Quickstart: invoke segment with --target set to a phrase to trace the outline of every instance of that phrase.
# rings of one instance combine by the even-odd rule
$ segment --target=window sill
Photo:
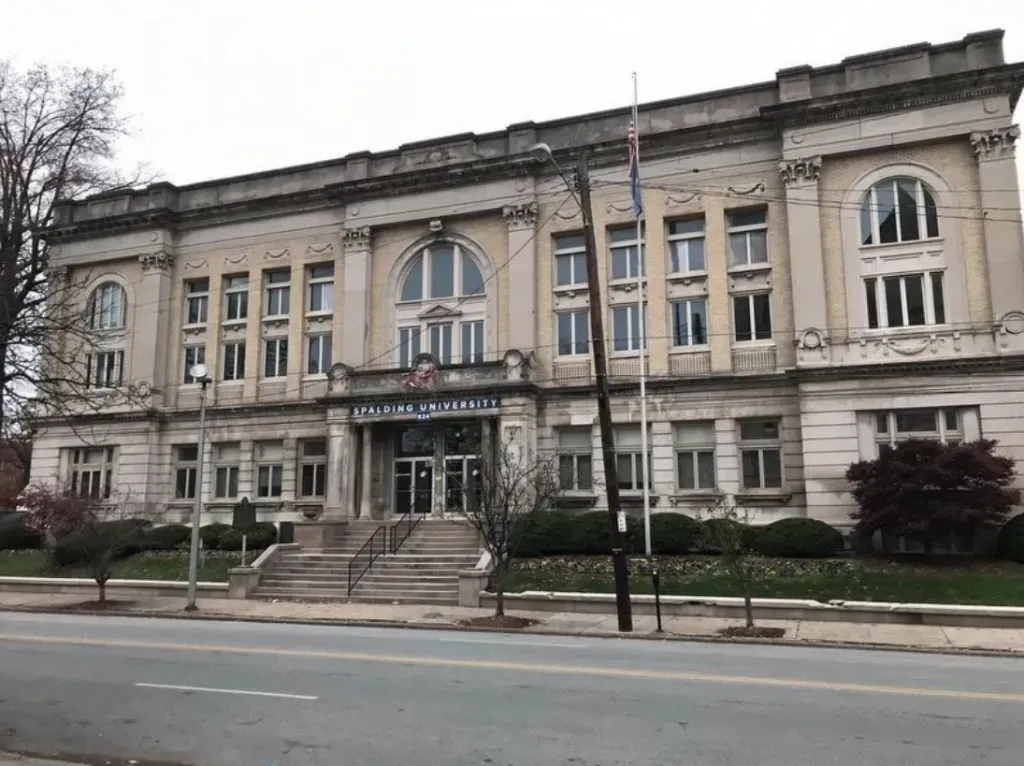
[[[264,323],[274,323],[287,322],[290,315],[286,314],[282,315],[272,315],[264,316],[261,321]]]
[[[708,503],[720,500],[725,494],[718,489],[700,489],[696,490],[678,490],[670,496],[670,502],[673,506],[684,505],[690,505],[696,503]]]
[[[333,309],[329,310],[315,311],[307,311],[304,316],[308,319],[312,319],[329,318],[333,317]]]
[[[783,489],[747,489],[739,491],[735,495],[736,503],[740,505],[747,505],[778,506],[787,505],[792,498],[792,493]]]
[[[187,335],[198,335],[206,332],[207,326],[204,322],[204,324],[198,324],[184,325],[181,330]]]
[[[244,383],[244,379],[232,379],[228,380],[222,380],[218,382],[218,387],[225,387],[240,386]]]
[[[672,346],[669,350],[669,354],[676,355],[706,353],[710,353],[710,346],[706,344],[704,345],[682,346]]]
[[[302,378],[302,382],[315,382],[326,381],[328,378],[328,373],[324,372],[325,373],[304,374]]]
[[[676,272],[671,272],[666,275],[666,280],[673,283],[677,282],[686,285],[700,281],[706,281],[708,277],[708,273],[705,269],[704,271]]]
[[[624,278],[609,280],[608,285],[609,290],[614,290],[624,292],[631,292],[637,289],[638,280],[644,288],[647,284],[647,279],[643,277],[641,278]]]
[[[884,243],[876,243],[865,245],[859,245],[858,249],[862,252],[874,253],[879,251],[890,250],[894,250],[911,249],[923,247],[931,247],[944,244],[944,237],[927,238],[900,242]]]
[[[948,322],[941,324],[905,326],[874,328],[866,328],[860,331],[861,336],[874,340],[893,335],[904,337],[925,336],[941,333],[947,333],[954,332],[954,326]]]
[[[553,291],[557,294],[572,298],[580,294],[589,296],[589,286],[586,284],[579,284],[575,285],[559,285],[554,287]]]
[[[772,265],[769,260],[764,262],[754,263],[729,266],[727,270],[729,275],[748,275],[752,276],[764,271],[768,271],[772,270]]]
[[[275,384],[281,383],[280,384],[286,383],[287,378],[286,374],[281,376],[269,377],[264,377],[259,379],[259,385],[274,383]]]
[[[567,509],[591,508],[597,504],[597,496],[593,494],[578,494],[574,492],[570,493],[568,492],[559,496],[556,502],[557,507]]]
[[[632,350],[614,351],[614,350],[609,353],[609,359],[620,359],[639,358],[641,354],[640,350]],[[644,351],[643,355],[649,359],[651,355],[650,349],[648,348]]]
[[[247,320],[246,318],[240,318],[236,319],[225,319],[221,324],[222,329],[233,329],[245,327]]]
[[[620,502],[623,506],[634,507],[643,505],[643,494],[642,490],[620,490]],[[649,502],[651,507],[657,507],[659,496],[651,492],[648,496]]]

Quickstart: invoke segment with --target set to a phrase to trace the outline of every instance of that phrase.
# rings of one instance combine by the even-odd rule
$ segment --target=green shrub
[[[1024,514],[1020,514],[1007,521],[1001,529],[997,539],[997,551],[1000,558],[1024,564]]]
[[[743,544],[746,549],[754,549],[759,532],[758,528],[732,519],[724,518],[711,518],[700,522],[700,532],[698,540],[698,546],[699,552],[707,554],[716,554],[721,553],[719,541],[723,539],[730,539],[734,532],[725,532],[723,528],[727,525],[739,528]]]
[[[42,548],[43,543],[43,536],[27,528],[25,522],[25,513],[11,513],[0,517],[0,550],[26,550]]]
[[[838,530],[819,520],[807,518],[788,518],[771,523],[760,529],[754,542],[756,550],[764,556],[795,558],[827,558],[832,556],[843,548],[843,536]]]
[[[277,530],[275,524],[268,522],[259,522],[245,530],[247,551],[263,550],[276,542],[277,538]],[[225,551],[240,551],[242,547],[242,531],[230,527],[219,538],[219,549]]]
[[[228,531],[232,529],[230,525],[222,523],[214,523],[201,527],[200,536],[204,549],[209,550],[216,550],[220,549],[220,541],[222,536]]]
[[[183,524],[170,524],[146,529],[143,539],[148,550],[172,550],[190,541],[191,535],[191,528]]]
[[[93,524],[81,530],[65,536],[58,541],[52,553],[52,563],[58,567],[68,567],[85,565],[107,552],[112,560],[120,560],[148,549],[144,533],[145,524],[139,523],[139,520],[130,519]]]
[[[659,513],[651,515],[651,535],[653,552],[660,555],[684,555],[699,548],[700,523],[691,517],[678,513]],[[639,534],[642,542],[643,535],[642,520]]]

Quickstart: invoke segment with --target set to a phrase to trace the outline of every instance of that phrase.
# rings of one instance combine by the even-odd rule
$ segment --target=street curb
[[[423,623],[381,620],[297,618],[276,618],[240,615],[161,612],[156,611],[106,610],[101,612],[85,609],[72,609],[56,607],[0,606],[0,612],[9,612],[123,617],[251,623],[346,627],[361,627],[454,632],[491,633],[510,635],[532,635],[672,642],[763,645],[805,648],[845,649],[871,651],[893,651],[917,654],[930,654],[1024,659],[1024,652],[982,648],[928,647],[904,645],[816,640],[752,638],[726,636],[686,635],[626,634],[608,631],[580,633],[548,629],[531,630],[469,626],[446,623]]]

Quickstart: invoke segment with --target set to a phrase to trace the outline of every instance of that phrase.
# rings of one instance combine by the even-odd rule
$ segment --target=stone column
[[[353,426],[346,422],[329,423],[327,466],[328,464],[326,494],[324,505],[324,519],[338,520],[352,516],[354,501],[354,464],[352,432]]]
[[[358,518],[372,518],[371,492],[373,483],[373,456],[372,452],[373,440],[373,425],[368,423],[361,427],[362,434],[361,453],[361,494],[358,509]]]
[[[977,156],[985,243],[992,309],[992,320],[997,323],[1009,313],[1024,311],[1024,238],[1021,226],[1019,184],[1015,160],[1015,144],[1020,135],[1020,127],[1015,126],[971,133],[970,139]]]
[[[817,157],[786,160],[778,164],[786,190],[790,267],[793,296],[795,341],[799,340],[805,330],[813,328],[825,333],[828,325],[819,202],[819,178],[823,158]]]
[[[443,427],[438,427],[435,431],[433,466],[433,491],[431,517],[436,518],[445,518],[445,473]]]
[[[137,309],[133,312],[134,324],[132,331],[132,338],[147,341],[134,344],[132,358],[128,361],[126,378],[132,383],[147,382],[155,392],[163,392],[168,383],[167,374],[167,361],[170,341],[169,332],[170,325],[172,282],[171,275],[174,264],[174,255],[163,250],[145,254],[139,257],[142,272],[142,276],[136,298]],[[152,400],[154,407],[164,403],[164,393],[154,393]]]
[[[508,286],[506,294],[514,299],[507,301],[507,315],[500,319],[508,324],[508,347],[525,351],[536,347],[538,335],[536,245],[535,236],[538,210],[536,202],[527,202],[503,207],[503,215],[508,225],[508,260],[507,272]],[[489,348],[497,348],[497,328],[489,328]]]
[[[372,264],[371,259],[371,234],[369,226],[344,229],[342,235],[344,255],[343,260],[343,293],[340,310],[343,311],[341,350],[341,359],[351,366],[359,366],[365,362],[368,355],[371,315],[372,308],[371,301]]]

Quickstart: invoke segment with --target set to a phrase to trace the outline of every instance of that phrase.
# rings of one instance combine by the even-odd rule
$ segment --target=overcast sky
[[[853,54],[912,43],[953,41],[972,31],[1003,27],[1008,61],[1024,60],[1024,5],[1018,0],[987,0],[978,6],[917,0],[797,1],[698,3],[693,0],[372,0],[0,0],[4,55],[22,66],[38,61],[115,68],[127,91],[126,110],[134,116],[135,138],[124,146],[125,161],[146,161],[167,180],[179,184],[342,156],[353,151],[390,149],[402,143],[468,131],[487,132],[524,120],[541,120],[627,105],[631,99],[630,71],[637,70],[641,102],[773,79],[777,69],[801,64],[824,65]]]

